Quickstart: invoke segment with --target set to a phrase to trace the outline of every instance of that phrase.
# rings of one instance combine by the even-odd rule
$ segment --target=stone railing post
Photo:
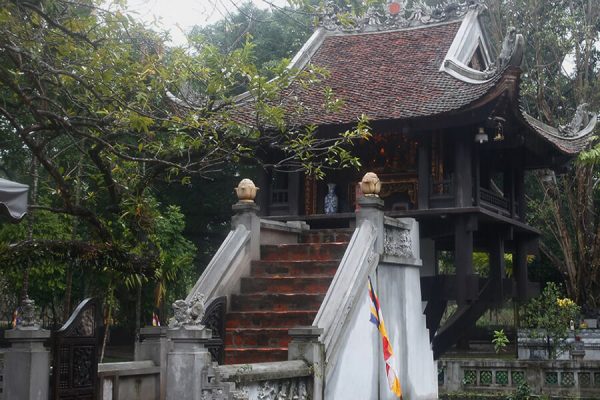
[[[139,338],[135,345],[134,356],[134,361],[142,361],[149,360],[153,361],[155,365],[160,367],[160,375],[159,382],[160,386],[158,399],[162,400],[166,400],[167,357],[169,350],[169,341],[167,337],[167,327],[159,327],[149,326],[140,329]]]
[[[288,348],[288,360],[304,360],[312,366],[313,370],[313,400],[322,400],[324,395],[325,354],[323,345],[319,340],[320,335],[323,333],[323,329],[315,326],[306,326],[293,328],[288,331],[291,338]]]
[[[47,400],[49,396],[50,352],[43,344],[50,338],[50,331],[41,329],[34,319],[34,306],[33,301],[26,298],[23,303],[22,310],[22,320],[16,328],[5,332],[5,339],[11,344],[11,348],[5,353],[4,380],[4,399],[39,400]]]
[[[197,294],[190,301],[176,300],[173,304],[174,317],[169,322],[169,327],[167,331],[167,338],[170,342],[169,350],[167,356],[166,400],[198,400],[202,398],[202,381],[201,377],[204,370],[211,365],[211,356],[206,346],[208,341],[212,338],[212,331],[200,323],[205,313],[204,294]]]
[[[252,261],[260,259],[260,218],[258,215],[259,207],[254,200],[258,189],[250,179],[242,179],[235,190],[238,198],[238,202],[232,206],[234,213],[232,220],[232,229],[236,229],[239,225],[243,225],[251,233],[250,240],[250,252]]]
[[[201,376],[202,370],[211,365],[211,356],[206,347],[207,341],[212,338],[212,334],[211,330],[203,328],[199,329],[186,329],[184,326],[179,328],[171,329],[167,330],[167,337],[171,342],[171,348],[167,356],[166,400],[197,400],[202,398]]]
[[[378,196],[381,188],[381,184],[379,179],[375,173],[367,172],[360,183],[361,190],[364,196],[357,199],[359,207],[360,207],[356,213],[357,226],[367,219],[376,228],[377,236],[374,249],[376,253],[383,254],[384,240],[384,201]]]

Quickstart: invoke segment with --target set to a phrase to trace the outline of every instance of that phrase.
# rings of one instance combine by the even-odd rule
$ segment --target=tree
[[[570,299],[561,297],[560,289],[555,283],[548,282],[540,297],[531,300],[524,310],[524,318],[525,326],[530,329],[530,333],[533,338],[543,337],[545,339],[547,352],[549,359],[556,359],[567,347],[566,340],[569,335],[570,324],[575,324],[578,319],[580,311],[580,307]]]
[[[7,144],[0,153],[0,169],[30,183],[36,195],[29,210],[36,221],[30,234],[18,229],[5,236],[0,251],[0,264],[5,271],[18,274],[24,265],[30,267],[33,278],[42,264],[63,268],[63,274],[94,270],[94,278],[87,281],[86,293],[113,293],[125,283],[132,288],[154,278],[162,284],[190,261],[191,246],[181,239],[181,218],[177,211],[157,202],[156,186],[159,182],[178,181],[187,185],[191,175],[208,180],[227,166],[255,162],[258,148],[269,146],[281,152],[289,166],[319,174],[325,169],[358,163],[345,148],[355,139],[369,136],[363,123],[335,138],[319,139],[313,129],[292,129],[286,126],[284,114],[276,101],[282,90],[293,81],[306,85],[316,84],[325,71],[298,72],[288,69],[282,64],[269,68],[271,79],[260,73],[253,62],[253,45],[248,39],[239,47],[227,53],[197,38],[193,49],[164,47],[165,35],[151,31],[128,15],[123,7],[104,9],[99,1],[42,1],[2,0],[0,11],[0,141]],[[254,125],[244,124],[236,118],[239,108],[234,95],[242,86],[248,89]],[[62,222],[52,222],[50,230],[42,221],[49,214]],[[164,284],[157,294],[164,298]]]
[[[589,110],[600,110],[600,10],[594,0],[493,0],[489,4],[496,42],[508,26],[515,26],[523,33],[526,41],[523,81],[521,88],[522,102],[527,112],[549,124],[555,126],[568,122],[578,104],[589,103]],[[530,222],[542,232],[540,247],[545,258],[563,275],[569,296],[586,309],[597,310],[600,306],[600,276],[598,272],[600,260],[600,243],[597,238],[600,231],[600,220],[595,208],[600,200],[597,185],[598,171],[596,163],[600,152],[582,155],[583,162],[575,162],[556,174],[547,172],[532,173],[528,180]]]
[[[289,59],[297,52],[312,33],[313,29],[313,22],[310,14],[301,12],[290,7],[275,8],[272,10],[260,9],[250,2],[246,2],[236,8],[230,17],[205,27],[196,26],[192,31],[192,37],[200,36],[209,43],[213,44],[224,53],[243,46],[247,37],[251,37],[255,47],[254,51],[255,63],[258,67],[268,72],[268,68],[278,64],[283,59]]]

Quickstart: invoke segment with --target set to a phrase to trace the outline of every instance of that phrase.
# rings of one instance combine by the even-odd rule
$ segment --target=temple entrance
[[[382,182],[381,197],[385,200],[386,210],[391,211],[409,210],[418,208],[417,140],[412,136],[401,132],[389,130],[374,133],[370,140],[362,140],[356,144],[354,151],[360,158],[363,164],[359,171],[350,169],[330,171],[324,181],[318,181],[311,177],[306,176],[303,183],[304,203],[304,215],[325,214],[324,199],[328,192],[328,184],[335,184],[335,193],[338,198],[338,208],[336,213],[343,213],[354,212],[356,208],[356,198],[361,196],[358,183],[366,171],[373,171],[379,176]]]

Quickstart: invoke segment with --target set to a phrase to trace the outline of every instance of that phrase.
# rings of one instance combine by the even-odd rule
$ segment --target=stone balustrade
[[[145,361],[124,362],[116,363],[102,363],[98,365],[99,391],[97,398],[103,400],[159,400],[160,396],[160,367],[156,365],[150,360]]]
[[[526,383],[534,394],[547,394],[553,396],[565,396],[589,398],[600,398],[600,364],[593,361],[573,361],[569,360],[535,361],[487,359],[443,359],[438,361],[438,381],[440,393],[465,392],[490,393],[507,393],[515,391],[521,384]]]
[[[4,351],[0,349],[0,400],[4,400]]]

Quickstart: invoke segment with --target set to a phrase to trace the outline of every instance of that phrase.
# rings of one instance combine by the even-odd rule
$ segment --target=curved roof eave
[[[572,136],[566,136],[561,134],[559,130],[555,127],[548,125],[528,114],[520,107],[517,112],[517,116],[529,130],[535,133],[545,141],[565,155],[575,155],[585,149],[591,141],[593,137],[593,133],[596,126],[598,118],[596,114],[592,115],[586,126],[577,132]]]

